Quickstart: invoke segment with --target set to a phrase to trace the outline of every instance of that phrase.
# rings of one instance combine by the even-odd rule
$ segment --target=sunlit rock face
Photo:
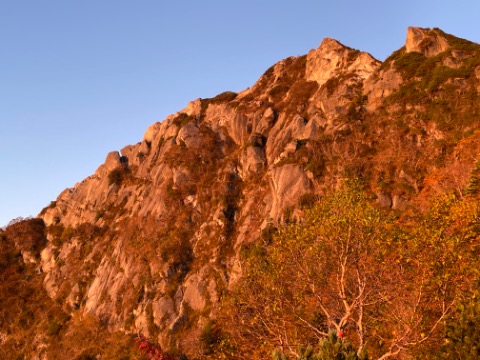
[[[326,190],[335,188],[347,178],[362,179],[381,207],[404,209],[414,199],[463,187],[480,147],[474,123],[468,121],[479,105],[461,101],[478,96],[480,73],[478,64],[469,77],[456,73],[433,84],[421,82],[432,74],[406,76],[406,55],[417,52],[431,58],[452,51],[437,63],[452,69],[461,69],[474,54],[454,48],[439,30],[408,28],[406,45],[383,64],[367,53],[349,48],[332,39],[325,38],[319,47],[304,56],[287,58],[274,65],[250,88],[237,94],[228,92],[211,99],[195,99],[184,109],[149,127],[140,142],[109,153],[95,173],[61,193],[56,200],[39,215],[47,226],[48,244],[42,249],[39,263],[45,277],[44,286],[52,298],[82,314],[96,314],[112,328],[155,337],[162,345],[193,353],[206,319],[215,316],[222,292],[232,286],[242,274],[241,249],[245,244],[257,241],[263,230],[298,219],[309,199],[321,197]],[[455,131],[466,136],[453,139],[448,124],[455,124]],[[426,86],[437,87],[430,93]],[[463,94],[453,98],[447,94]]]
[[[407,52],[418,52],[423,54],[428,57],[437,55],[442,52],[448,49],[449,47],[448,41],[438,33],[429,29],[425,29],[416,27],[409,27],[407,31],[407,36],[405,46]]]
[[[310,51],[307,56],[306,77],[307,80],[317,81],[319,85],[323,85],[330,79],[344,73],[354,74],[364,80],[377,70],[381,63],[377,60],[373,58],[370,54],[349,48],[345,46],[333,39],[325,38],[320,45],[318,49]]]

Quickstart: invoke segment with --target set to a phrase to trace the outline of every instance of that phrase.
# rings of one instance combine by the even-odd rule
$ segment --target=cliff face
[[[44,286],[50,296],[72,312],[98,315],[112,328],[141,333],[157,339],[161,344],[192,354],[202,330],[210,317],[214,316],[223,291],[236,281],[243,271],[238,260],[242,244],[257,240],[265,230],[301,215],[301,205],[347,178],[362,178],[382,206],[400,209],[434,194],[453,190],[462,195],[480,149],[478,128],[480,77],[480,53],[478,45],[456,38],[437,29],[409,28],[405,46],[382,63],[366,53],[351,49],[332,39],[326,39],[306,56],[287,58],[274,65],[250,88],[237,94],[228,92],[211,99],[196,99],[184,109],[149,127],[141,142],[111,153],[93,175],[61,193],[39,216],[46,223],[48,243],[41,249],[38,265],[45,275]]]

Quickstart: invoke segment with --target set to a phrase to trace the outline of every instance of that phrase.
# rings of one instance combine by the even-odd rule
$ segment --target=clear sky
[[[397,1],[381,0],[244,0],[240,1],[82,0],[0,0],[0,227],[16,216],[36,215],[65,189],[93,173],[104,160],[108,152],[139,142],[148,126],[183,108],[191,100],[213,96],[226,90],[239,91],[251,86],[265,70],[279,60],[292,55],[301,55],[318,46],[324,37],[334,38],[346,45],[365,51],[381,60],[404,45],[407,26],[437,27],[457,36],[480,43],[480,1],[410,0]]]

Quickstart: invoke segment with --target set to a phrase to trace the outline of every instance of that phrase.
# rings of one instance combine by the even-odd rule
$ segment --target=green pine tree
[[[317,352],[315,352],[311,346],[301,349],[299,354],[294,360],[368,360],[368,356],[365,354],[358,355],[355,348],[351,344],[337,336],[334,332],[330,332],[328,336],[321,340],[319,343]],[[281,352],[282,351],[275,350],[273,354],[273,360],[289,360],[289,357]]]
[[[476,302],[464,306],[460,306],[456,317],[447,324],[446,335],[446,342],[441,349],[441,358],[451,360],[455,359],[472,360],[480,359],[480,304]]]
[[[475,164],[473,169],[472,169],[468,185],[466,191],[467,195],[471,196],[476,197],[480,195],[480,161],[477,160]]]

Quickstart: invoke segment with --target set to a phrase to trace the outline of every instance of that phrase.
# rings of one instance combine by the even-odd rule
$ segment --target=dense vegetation
[[[141,352],[135,350],[134,335],[127,335],[121,332],[111,332],[106,324],[93,316],[81,316],[77,313],[69,313],[62,304],[51,299],[43,288],[43,275],[37,264],[33,260],[39,260],[39,251],[45,243],[45,226],[41,219],[27,219],[11,225],[4,231],[0,231],[0,359],[31,359],[33,354],[47,355],[49,359],[76,359],[81,360],[96,359],[96,354],[102,354],[102,359],[143,359]]]
[[[373,199],[356,183],[350,183],[305,208],[302,220],[284,226],[258,242],[251,243],[242,250],[243,277],[234,289],[224,295],[223,306],[217,322],[209,324],[202,335],[204,358],[247,359],[257,358],[296,359],[382,359],[412,356],[418,359],[473,359],[479,356],[479,281],[478,258],[480,250],[480,206],[474,197],[459,199],[452,195],[434,199],[426,210],[408,209],[402,213],[378,208]],[[35,267],[24,264],[21,254],[25,249],[36,251],[35,243],[43,242],[44,230],[41,220],[33,219],[17,223],[0,233],[2,280],[0,290],[2,337],[1,355],[5,358],[21,358],[41,343],[50,359],[61,359],[66,350],[77,359],[92,359],[100,352],[103,359],[139,359],[143,356],[168,356],[153,344],[142,340],[141,351],[136,351],[132,337],[119,333],[111,333],[101,319],[68,314],[45,294],[41,286],[42,276],[35,273]]]
[[[275,349],[275,359],[378,359],[414,357],[419,359],[454,358],[459,354],[480,355],[474,342],[479,337],[475,315],[478,311],[480,231],[479,204],[473,199],[460,200],[452,196],[441,197],[432,202],[426,211],[407,211],[401,214],[391,211],[380,210],[364,192],[356,184],[326,196],[306,211],[301,221],[280,228],[270,241],[251,244],[244,249],[243,266],[245,273],[237,287],[226,299],[223,322],[231,325],[225,327],[223,340],[218,341],[218,352],[226,358],[268,358]],[[333,347],[337,355],[321,355],[332,351]]]

